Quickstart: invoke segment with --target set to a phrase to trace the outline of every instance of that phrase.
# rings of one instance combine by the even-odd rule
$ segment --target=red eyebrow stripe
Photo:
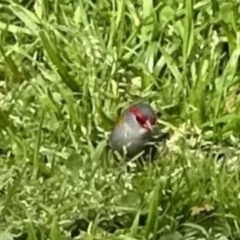
[[[130,107],[130,112],[136,116],[137,116],[143,119],[147,119],[137,107],[133,106]]]
[[[146,117],[139,111],[137,107],[133,106],[130,107],[130,112],[134,114],[135,116],[144,117],[142,118]],[[153,115],[151,121],[152,119],[152,124],[155,124],[157,120],[157,116],[155,115]]]
[[[134,106],[131,106],[130,108],[130,112],[131,112],[136,115],[137,114],[139,114],[140,113],[138,109]]]

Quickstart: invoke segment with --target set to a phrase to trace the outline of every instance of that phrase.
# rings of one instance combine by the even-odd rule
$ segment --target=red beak
[[[152,125],[148,119],[144,124],[143,127],[147,129],[152,130],[152,128],[153,130]]]

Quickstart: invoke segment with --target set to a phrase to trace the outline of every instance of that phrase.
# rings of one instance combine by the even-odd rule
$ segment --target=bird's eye
[[[147,118],[143,116],[136,115],[136,120],[142,125],[144,125],[147,120]]]

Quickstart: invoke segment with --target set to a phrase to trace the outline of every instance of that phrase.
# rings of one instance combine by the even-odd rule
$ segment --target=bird
[[[134,103],[127,107],[120,116],[117,121],[113,127],[109,140],[110,146],[113,152],[120,157],[124,157],[128,160],[142,156],[143,161],[148,160],[152,160],[149,158],[153,158],[156,153],[156,146],[153,145],[154,141],[154,136],[158,134],[157,120],[157,116],[154,111],[150,104],[143,102],[137,102],[139,103]]]

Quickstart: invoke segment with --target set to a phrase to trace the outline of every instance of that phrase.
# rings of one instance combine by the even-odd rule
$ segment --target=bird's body
[[[150,105],[142,103],[137,104],[133,105],[126,109],[123,113],[114,127],[112,132],[110,136],[110,145],[113,151],[117,151],[120,155],[131,159],[142,152],[147,155],[150,150],[149,144],[153,139],[154,131],[156,127],[156,117],[153,110]]]

